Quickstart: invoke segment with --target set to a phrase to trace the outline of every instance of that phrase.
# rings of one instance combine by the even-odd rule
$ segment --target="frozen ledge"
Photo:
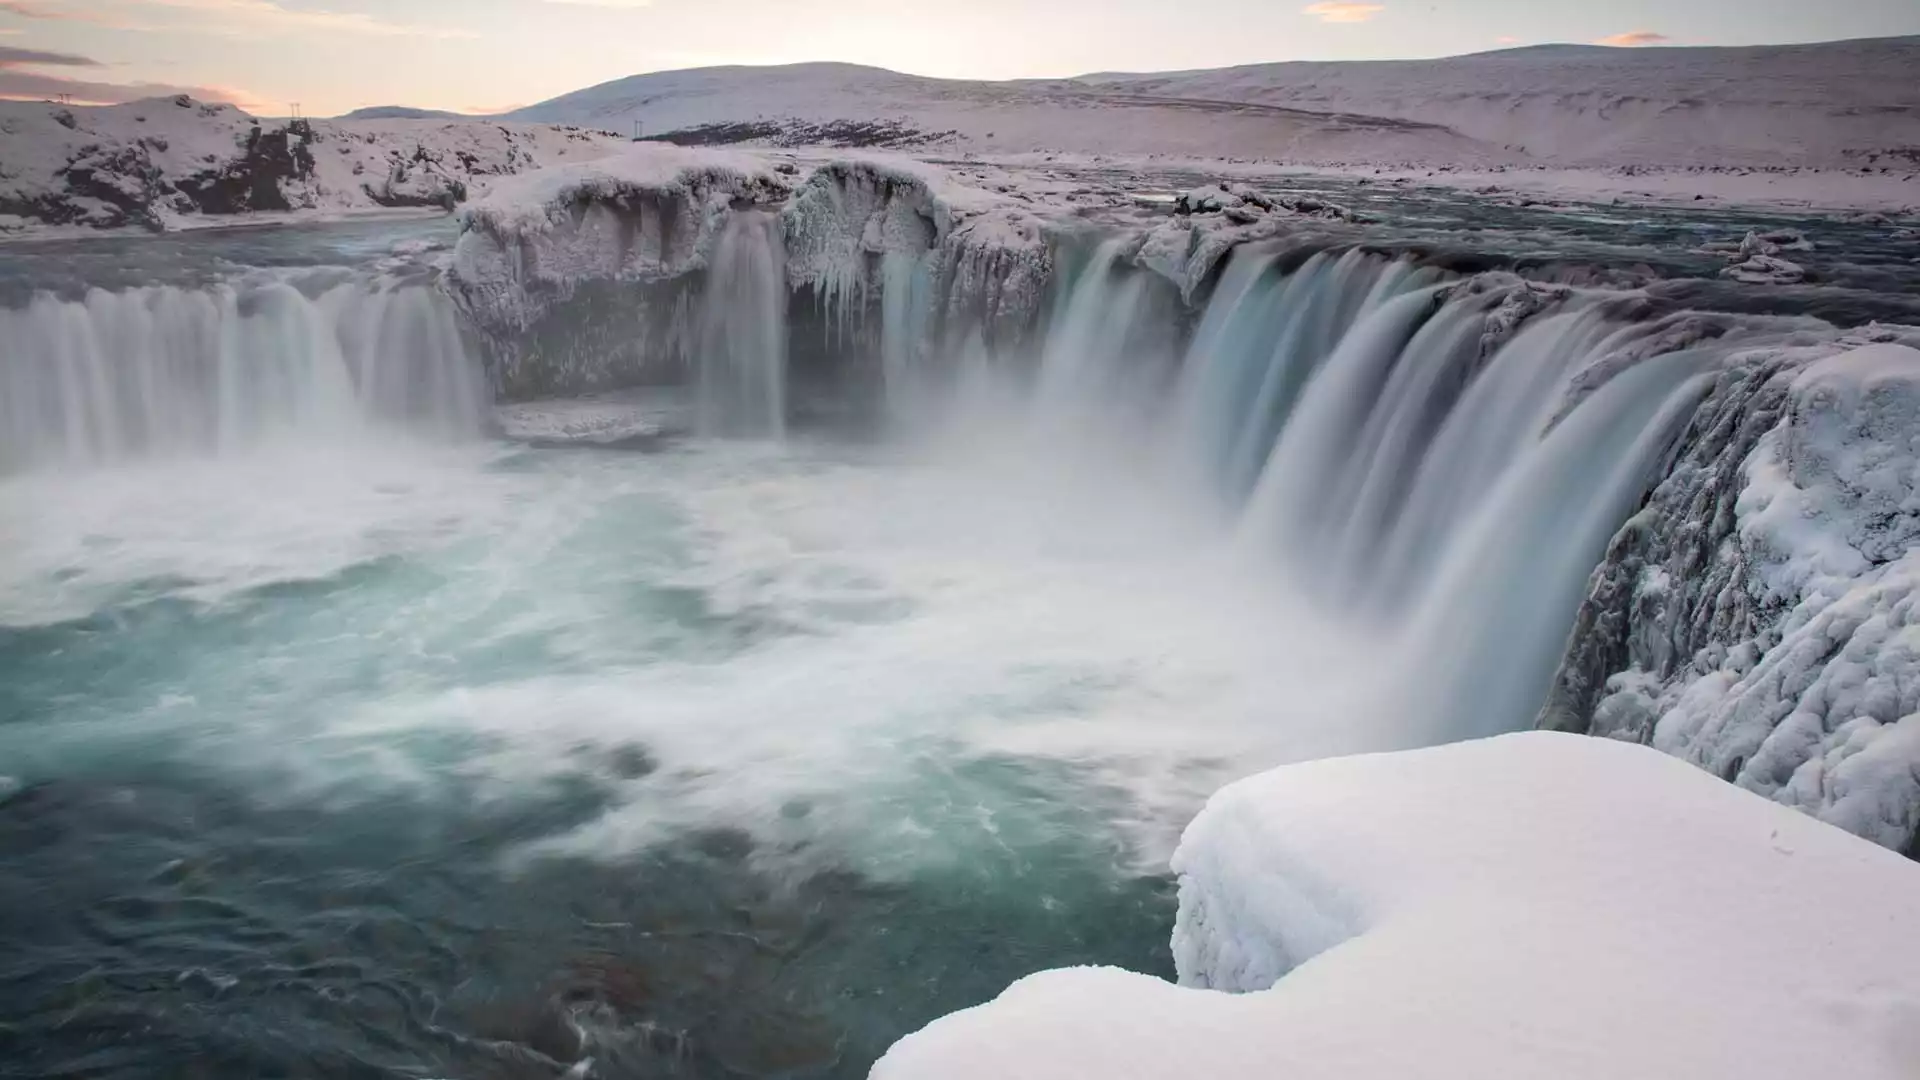
[[[760,158],[744,154],[645,145],[596,161],[536,171],[505,180],[460,212],[462,231],[447,280],[450,291],[487,332],[500,333],[523,331],[554,306],[568,301],[582,283],[597,281],[640,283],[676,278],[702,266],[724,216],[739,202],[778,204],[789,194],[789,183]]]
[[[1173,941],[1182,987],[1115,969],[1047,971],[1016,983],[992,1003],[942,1019],[897,1044],[873,1069],[875,1080],[1293,1076],[1373,1080],[1450,1077],[1575,1080],[1847,1077],[1858,1080],[1920,1077],[1920,869],[1893,853],[1725,783],[1646,747],[1541,731],[1423,751],[1322,761],[1278,769],[1223,789],[1188,830],[1176,857],[1182,903]]]

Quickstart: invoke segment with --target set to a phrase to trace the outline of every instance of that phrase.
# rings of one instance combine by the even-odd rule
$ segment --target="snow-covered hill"
[[[275,121],[254,118],[229,105],[202,103],[183,95],[105,107],[68,107],[48,103],[0,102],[0,233],[32,224],[174,229],[204,216],[266,211],[346,211],[376,207],[451,206],[476,193],[498,176],[602,155],[627,143],[609,134],[563,125],[407,119]]]
[[[1235,154],[1385,163],[1444,160],[1490,165],[1515,156],[1436,126],[1397,119],[1327,114],[1256,103],[1164,99],[1071,80],[995,82],[932,79],[846,64],[815,63],[762,68],[724,67],[639,75],[573,93],[510,114],[514,119],[591,125],[629,131],[637,122],[643,135],[688,143],[816,144],[1010,152],[1049,150],[1212,156]]]
[[[1775,47],[1619,49],[1588,46],[1546,46],[1427,61],[1288,63],[1162,74],[1098,74],[1063,80],[996,82],[931,79],[847,64],[709,68],[639,75],[575,92],[513,113],[515,119],[592,125],[687,142],[914,146],[991,153],[1042,151],[1244,157],[1322,164],[1549,165],[1566,166],[1907,168],[1920,165],[1920,38],[1900,38]]]
[[[484,118],[449,111],[394,105],[359,108],[335,118],[344,121],[412,119],[464,120]]]

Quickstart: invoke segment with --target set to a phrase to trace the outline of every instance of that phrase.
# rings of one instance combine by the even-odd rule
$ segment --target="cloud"
[[[4,67],[0,67],[0,100],[32,101],[51,100],[66,94],[77,105],[112,105],[148,98],[189,94],[197,100],[233,104],[252,111],[254,103],[248,94],[228,88],[145,82],[122,84],[73,79]]]
[[[22,66],[45,66],[98,67],[103,66],[99,61],[80,55],[0,45],[0,70],[8,70]]]
[[[1382,4],[1359,2],[1352,0],[1324,0],[1302,9],[1302,13],[1315,16],[1325,23],[1356,23],[1368,21],[1386,8]]]
[[[110,12],[68,7],[54,4],[34,2],[27,0],[0,0],[0,13],[31,19],[78,22],[118,29],[152,29]]]
[[[1519,43],[1520,39],[1517,37],[1509,35],[1503,35],[1496,38],[1496,43],[1503,45],[1514,45]]]
[[[193,31],[231,36],[255,36],[302,31],[329,31],[370,36],[422,36],[440,38],[477,37],[465,28],[402,23],[363,13],[289,8],[278,0],[120,0],[120,6],[141,10],[157,21],[172,12],[194,20]],[[53,0],[0,0],[0,12],[25,18],[83,22],[112,28],[150,30],[161,29],[150,22],[138,22],[117,11],[94,6],[80,7]]]
[[[233,104],[246,108],[254,103],[250,95],[228,88],[148,82],[112,83],[73,78],[32,69],[43,68],[98,68],[106,66],[94,58],[75,54],[0,45],[0,100],[47,100],[65,97],[77,104],[95,105],[116,104],[148,98],[188,94],[200,100]]]
[[[1652,31],[1640,30],[1617,34],[1598,39],[1592,44],[1616,47],[1634,47],[1660,44],[1673,40],[1668,35]]]

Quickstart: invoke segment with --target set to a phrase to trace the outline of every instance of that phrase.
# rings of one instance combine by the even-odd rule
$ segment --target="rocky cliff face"
[[[1889,846],[1920,853],[1920,473],[1920,331],[1872,327],[1828,341],[1755,350],[1735,357],[1717,376],[1666,476],[1615,539],[1593,578],[1540,725],[1650,744],[1742,786]]]

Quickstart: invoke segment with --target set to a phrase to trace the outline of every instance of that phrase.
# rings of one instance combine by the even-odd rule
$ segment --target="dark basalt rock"
[[[266,132],[256,123],[245,136],[241,158],[180,180],[176,186],[193,208],[208,214],[231,214],[252,211],[283,211],[295,208],[284,193],[283,181],[304,181],[314,174],[315,162],[309,145],[317,139],[312,127],[303,121],[295,121],[284,128]]]

